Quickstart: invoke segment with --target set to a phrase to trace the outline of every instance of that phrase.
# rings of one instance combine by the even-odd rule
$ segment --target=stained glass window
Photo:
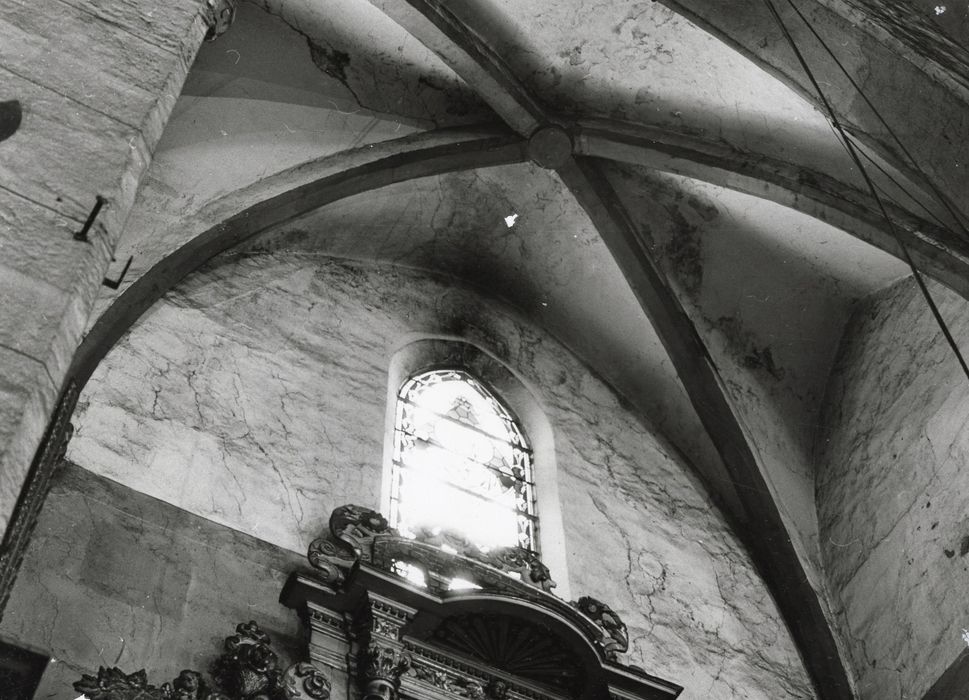
[[[461,369],[442,369],[421,373],[406,381],[398,393],[396,414],[390,512],[391,523],[406,536],[414,536],[420,530],[457,532],[485,551],[500,546],[518,546],[537,551],[537,525],[531,451],[524,435],[511,413],[486,386]]]

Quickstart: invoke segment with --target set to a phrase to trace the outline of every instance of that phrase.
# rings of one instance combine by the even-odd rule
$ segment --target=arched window
[[[414,375],[402,385],[397,395],[390,497],[390,522],[406,536],[415,536],[420,530],[457,532],[484,551],[501,546],[520,546],[537,552],[538,545],[531,449],[516,419],[488,387],[461,369],[436,369]]]

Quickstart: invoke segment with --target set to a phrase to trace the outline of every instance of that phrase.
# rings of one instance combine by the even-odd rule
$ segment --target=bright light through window
[[[391,493],[391,523],[405,535],[413,537],[422,528],[436,533],[444,530],[457,532],[485,551],[500,546],[518,546],[537,551],[534,485],[532,481],[531,453],[523,433],[510,413],[484,385],[463,371],[450,369],[425,372],[408,380],[398,394]]]
[[[427,587],[426,577],[423,570],[412,564],[405,562],[395,562],[393,566],[394,572],[416,585],[423,588]]]
[[[449,582],[448,589],[452,591],[469,590],[480,590],[481,586],[462,578],[456,577]]]

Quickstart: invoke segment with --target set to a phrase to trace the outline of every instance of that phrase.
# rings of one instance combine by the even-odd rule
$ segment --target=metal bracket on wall
[[[125,277],[130,267],[134,257],[130,255],[120,274],[116,280],[112,280],[105,276],[102,281],[103,286],[107,287],[113,290],[117,290]],[[115,260],[113,257],[112,262]]]
[[[81,230],[74,234],[74,239],[79,241],[88,242],[88,234],[96,219],[100,211],[107,200],[102,195],[96,195],[96,201]]]

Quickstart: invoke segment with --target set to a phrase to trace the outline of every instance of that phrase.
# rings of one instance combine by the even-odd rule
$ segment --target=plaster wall
[[[816,589],[824,596],[814,491],[813,447],[824,393],[842,330],[856,300],[906,273],[903,264],[844,233],[804,215],[753,197],[667,174],[650,173],[637,167],[610,165],[607,176],[632,213],[716,363],[737,414],[759,456],[762,467],[805,568]]]
[[[471,170],[412,180],[343,199],[250,239],[240,249],[258,251],[295,250],[446,272],[487,290],[548,331],[628,399],[646,420],[671,441],[699,471],[713,482],[725,478],[717,454],[700,424],[660,342],[603,241],[579,205],[553,174],[529,162]],[[666,221],[654,217],[656,207],[642,211],[643,217],[661,227]],[[504,217],[515,214],[510,227]]]
[[[66,462],[59,468],[0,626],[0,637],[52,657],[34,697],[52,700],[75,700],[78,694],[71,687],[84,674],[95,674],[99,666],[117,666],[129,674],[145,667],[151,684],[170,682],[185,668],[207,673],[210,664],[222,651],[224,638],[234,633],[236,624],[254,619],[269,635],[282,661],[299,659],[303,651],[297,614],[276,602],[288,574],[306,563],[300,556],[176,508]]]
[[[4,254],[0,274],[0,369],[0,527],[5,527],[103,277],[152,152],[206,29],[197,0],[177,0],[161,5],[135,0],[69,0],[30,4],[5,0],[0,3],[0,77],[4,130],[0,151],[0,244]],[[99,195],[107,202],[86,242],[73,240]]]
[[[435,52],[414,39],[402,26],[381,11],[374,3],[351,0],[332,0],[326,4],[296,0],[253,0],[253,4],[280,19],[298,35],[298,43],[308,46],[313,62],[320,72],[341,83],[345,95],[358,110],[393,116],[394,120],[425,127],[475,123],[494,119],[493,114],[481,98],[460,79]]]
[[[667,130],[731,144],[740,151],[767,154],[830,172],[843,172],[848,163],[831,134],[823,117],[801,96],[694,23],[660,3],[626,0],[604,3],[575,0],[555,3],[509,0],[461,6],[455,11],[495,43],[494,47],[526,87],[552,109],[574,117],[605,117],[622,121],[659,126]]]
[[[860,698],[893,699],[921,697],[967,646],[962,636],[969,614],[965,584],[969,563],[969,520],[965,507],[969,494],[965,468],[969,452],[969,385],[913,281],[903,281],[861,304],[848,324],[828,390],[823,437],[817,447],[817,494],[822,552],[830,586],[841,599],[840,621],[859,682]],[[934,284],[930,288],[962,349],[969,345],[969,304],[947,289]]]
[[[776,608],[740,546],[696,484],[678,454],[650,431],[618,396],[542,330],[523,322],[513,311],[447,279],[391,266],[344,262],[306,255],[263,254],[223,259],[194,275],[153,308],[101,365],[82,396],[70,458],[135,489],[284,548],[300,552],[323,528],[333,506],[349,502],[379,506],[388,362],[403,341],[420,335],[460,337],[490,351],[530,388],[552,427],[572,595],[590,594],[609,602],[629,624],[633,647],[626,660],[688,686],[683,698],[813,698],[809,681]]]

